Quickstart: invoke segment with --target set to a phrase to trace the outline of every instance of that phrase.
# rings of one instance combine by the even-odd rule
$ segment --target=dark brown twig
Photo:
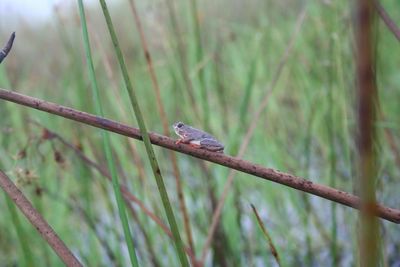
[[[176,16],[174,4],[175,1],[167,0],[166,3],[167,8],[169,17],[170,17],[171,27],[177,41],[178,50],[177,51],[177,56],[179,60],[179,64],[181,71],[182,76],[185,84],[185,87],[189,97],[190,103],[194,111],[194,116],[198,119],[200,115],[199,110],[195,96],[193,85],[189,75],[187,59],[186,50],[180,29],[180,25],[176,19]]]
[[[12,47],[15,37],[15,32],[13,32],[10,37],[4,48],[0,51],[0,63],[6,58],[10,51]]]
[[[375,8],[377,11],[379,15],[389,29],[400,42],[400,29],[390,17],[389,15],[384,8],[380,3],[378,0],[375,0],[374,3]]]
[[[57,254],[64,263],[68,266],[82,266],[78,260],[72,253],[51,227],[36,210],[29,201],[24,195],[7,176],[0,169],[0,185],[6,193],[18,207],[31,223]]]
[[[323,185],[318,184],[306,179],[291,174],[285,173],[237,158],[220,153],[199,149],[183,144],[176,144],[175,140],[159,134],[150,132],[149,136],[152,144],[182,153],[211,162],[255,176],[294,188],[356,209],[360,209],[360,198],[352,194]],[[3,89],[0,88],[0,98],[11,102],[30,107],[63,117],[132,138],[142,140],[140,132],[138,128],[131,127],[117,122],[53,103]],[[386,207],[377,203],[374,215],[389,221],[400,224],[400,210]]]
[[[276,248],[272,241],[272,239],[269,234],[268,231],[264,225],[254,205],[252,204],[251,203],[251,207],[256,217],[258,223],[264,235],[267,239],[269,248],[279,267],[280,266],[281,266],[280,258]]]

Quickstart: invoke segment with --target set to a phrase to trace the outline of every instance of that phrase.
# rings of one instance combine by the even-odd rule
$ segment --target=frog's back
[[[192,136],[196,139],[200,139],[209,138],[215,139],[215,137],[208,133],[193,127],[191,126],[187,126],[190,127],[192,134],[196,136]]]

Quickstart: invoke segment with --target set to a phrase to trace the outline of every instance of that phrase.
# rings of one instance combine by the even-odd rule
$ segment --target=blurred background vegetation
[[[169,125],[178,120],[210,132],[226,145],[225,154],[236,155],[252,122],[256,120],[256,128],[242,157],[249,161],[304,177],[316,182],[354,193],[355,165],[354,32],[352,3],[347,1],[295,1],[291,0],[207,1],[152,0],[136,2],[153,61]],[[47,129],[60,135],[65,141],[102,166],[106,166],[101,146],[101,135],[97,129],[48,114],[0,101],[0,165],[29,197],[60,236],[86,266],[126,266],[129,261],[110,182],[57,138],[49,138]],[[263,180],[238,173],[225,203],[220,224],[205,266],[278,266],[251,208],[251,203],[255,207],[277,250],[282,266],[354,266],[358,264],[357,229],[358,213],[352,209]],[[13,30],[17,36],[12,52],[0,67],[0,86],[94,114],[94,107],[82,41],[81,26],[77,6],[72,4],[55,6],[47,19],[33,20],[28,16],[8,14],[1,15],[0,39],[3,44]],[[400,102],[399,43],[381,20],[376,19],[377,75],[379,98],[378,131],[379,171],[377,181],[377,199],[393,208],[400,207],[398,191],[400,170]],[[177,154],[183,192],[189,215],[196,257],[200,257],[217,201],[221,194],[229,172],[226,168]],[[93,1],[85,6],[95,67],[106,117],[137,127],[128,100],[103,15],[99,4]],[[129,1],[118,1],[110,5],[111,13],[147,127],[150,131],[164,133],[153,88]],[[9,205],[4,198],[0,201],[0,266],[60,266],[61,262],[28,222]],[[160,199],[142,143],[112,134],[112,147],[121,182],[150,210],[166,222]],[[144,266],[178,266],[178,261],[171,239],[135,203],[129,217],[140,264]],[[400,229],[396,224],[380,220],[381,266],[400,266]],[[187,244],[173,170],[166,150],[155,147],[156,152],[184,241]],[[400,21],[400,9],[397,1],[386,0],[381,2],[395,21]],[[267,105],[256,115],[264,100]]]

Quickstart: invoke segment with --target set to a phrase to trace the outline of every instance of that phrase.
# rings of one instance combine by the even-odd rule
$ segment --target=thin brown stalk
[[[215,266],[228,266],[233,262],[229,262],[232,257],[229,257],[229,248],[230,247],[226,246],[228,238],[222,226],[218,223],[215,233],[215,242],[212,243],[212,248],[214,252],[213,260],[212,265]],[[206,182],[206,186],[211,207],[210,213],[212,214],[214,213],[218,203],[218,198],[216,192],[215,180],[210,170],[208,165],[203,161],[201,161],[200,164],[201,171]],[[202,262],[201,266],[205,265]]]
[[[389,15],[384,8],[380,3],[378,0],[375,0],[374,3],[376,9],[379,15],[389,29],[398,40],[399,42],[400,40],[400,29],[396,24],[390,17]]]
[[[175,37],[177,41],[178,49],[178,56],[182,75],[186,86],[186,90],[188,94],[190,102],[194,111],[194,115],[199,119],[199,110],[195,96],[193,86],[189,76],[189,73],[187,65],[187,61],[186,50],[181,35],[179,24],[176,19],[175,9],[173,0],[166,0],[167,7],[169,16],[171,21],[171,27],[173,30]]]
[[[396,145],[395,138],[392,133],[390,129],[386,128],[385,128],[384,132],[388,143],[389,143],[390,149],[391,149],[394,156],[394,157],[396,164],[397,167],[400,167],[400,152],[398,146]]]
[[[10,198],[17,206],[25,216],[56,253],[64,263],[68,266],[83,266],[79,261],[72,253],[51,227],[44,219],[38,211],[34,208],[30,202],[24,195],[15,185],[10,179],[7,175],[0,170],[0,185],[6,193]]]
[[[378,221],[375,216],[376,204],[375,187],[377,171],[377,152],[375,148],[376,136],[374,124],[376,120],[377,93],[375,73],[375,63],[374,42],[373,38],[374,34],[373,26],[375,13],[373,6],[373,1],[358,0],[356,6],[356,64],[357,98],[357,121],[358,123],[356,136],[358,155],[358,185],[360,190],[361,200],[360,227],[360,238],[359,242],[360,256],[360,266],[378,266],[380,250],[379,248],[378,233],[379,229]]]
[[[163,130],[164,135],[170,137],[170,132],[168,124],[168,120],[161,97],[160,89],[159,85],[154,68],[152,59],[147,42],[143,29],[140,18],[137,12],[134,0],[129,1],[134,18],[136,26],[139,32],[140,36],[141,43],[149,72],[156,97],[157,105],[160,116],[162,122]],[[188,211],[185,202],[181,180],[181,176],[175,154],[170,151],[168,154],[171,160],[176,185],[178,194],[178,198],[180,206],[181,211],[184,219],[184,226],[189,245],[194,253],[194,245],[193,240]]]
[[[287,61],[301,28],[306,16],[306,9],[304,8],[300,13],[296,22],[296,26],[294,30],[288,45],[285,50],[283,55],[281,58],[272,80],[260,105],[255,114],[251,124],[247,131],[245,136],[242,142],[237,156],[242,157],[246,150],[263,111],[267,105],[271,94],[276,85],[277,82]],[[211,226],[210,226],[206,241],[203,247],[201,261],[203,264],[207,254],[208,250],[212,241],[213,237],[216,227],[219,222],[220,217],[225,200],[232,186],[233,180],[236,174],[232,169],[228,175],[227,181],[224,186],[223,192],[219,200],[217,208],[213,215]]]
[[[130,5],[131,9],[138,32],[139,32],[141,44],[146,62],[148,70],[156,97],[157,105],[158,110],[160,115],[163,128],[164,134],[168,136],[169,134],[169,129],[167,116],[161,98],[160,88],[158,82],[154,68],[152,59],[147,42],[140,19],[135,6],[134,0],[129,0]]]
[[[349,193],[327,186],[318,184],[306,179],[297,176],[261,166],[242,159],[215,152],[195,148],[189,145],[181,144],[176,144],[175,140],[157,133],[149,132],[149,137],[152,144],[192,156],[193,157],[211,162],[255,176],[284,185],[305,192],[336,202],[355,209],[360,209],[360,198]],[[63,117],[132,138],[142,140],[140,130],[136,128],[104,118],[53,103],[3,89],[0,88],[0,98],[12,102]],[[386,220],[400,224],[400,210],[389,208],[377,203],[374,215]]]
[[[390,128],[386,127],[385,126],[384,131],[385,136],[387,143],[388,143],[391,150],[397,167],[400,167],[400,151],[397,145],[396,144],[395,137],[392,132]],[[379,117],[380,121],[384,121],[385,120],[385,116],[383,113],[382,109],[379,109]]]
[[[279,255],[275,246],[272,241],[272,239],[269,234],[258,213],[254,205],[252,204],[251,203],[251,207],[256,217],[258,224],[260,227],[264,235],[267,239],[269,247],[270,250],[278,265],[279,266],[281,266]]]

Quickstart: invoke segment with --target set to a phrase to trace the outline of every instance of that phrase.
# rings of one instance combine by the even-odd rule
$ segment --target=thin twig
[[[0,185],[6,193],[18,207],[26,217],[57,254],[64,263],[68,266],[83,266],[79,261],[72,253],[51,227],[44,219],[41,214],[37,212],[30,202],[24,195],[7,176],[7,175],[0,170]]]
[[[268,243],[271,253],[275,259],[279,267],[280,266],[281,266],[279,255],[275,246],[272,241],[272,239],[269,234],[260,217],[254,205],[252,204],[251,203],[251,207],[256,217],[258,223],[264,235],[267,239]]]
[[[375,8],[381,18],[396,38],[400,41],[400,29],[396,24],[390,17],[389,15],[384,8],[380,3],[378,0],[375,0],[374,3]]]
[[[180,29],[180,25],[176,19],[175,9],[174,4],[175,1],[171,0],[167,0],[166,3],[167,8],[170,19],[171,27],[177,41],[178,49],[177,51],[181,73],[185,83],[185,87],[189,97],[190,103],[194,111],[195,118],[199,118],[200,115],[199,110],[195,96],[193,85],[191,80],[189,76],[188,66],[186,53],[186,49],[183,41],[182,36]]]
[[[0,51],[0,63],[6,58],[10,51],[13,45],[13,44],[15,37],[15,32],[13,32],[10,37],[4,48]]]
[[[155,133],[149,132],[149,137],[152,144],[182,153],[211,162],[255,176],[284,185],[305,192],[336,202],[355,209],[360,209],[360,198],[352,194],[323,185],[315,183],[310,180],[269,168],[227,155],[202,149],[195,148],[189,145],[181,144],[176,144],[174,140],[165,136]],[[0,98],[12,102],[56,115],[112,132],[139,140],[143,140],[139,129],[114,121],[53,103],[3,89],[0,88]],[[399,224],[400,222],[400,210],[386,207],[377,203],[374,215],[383,219]]]

